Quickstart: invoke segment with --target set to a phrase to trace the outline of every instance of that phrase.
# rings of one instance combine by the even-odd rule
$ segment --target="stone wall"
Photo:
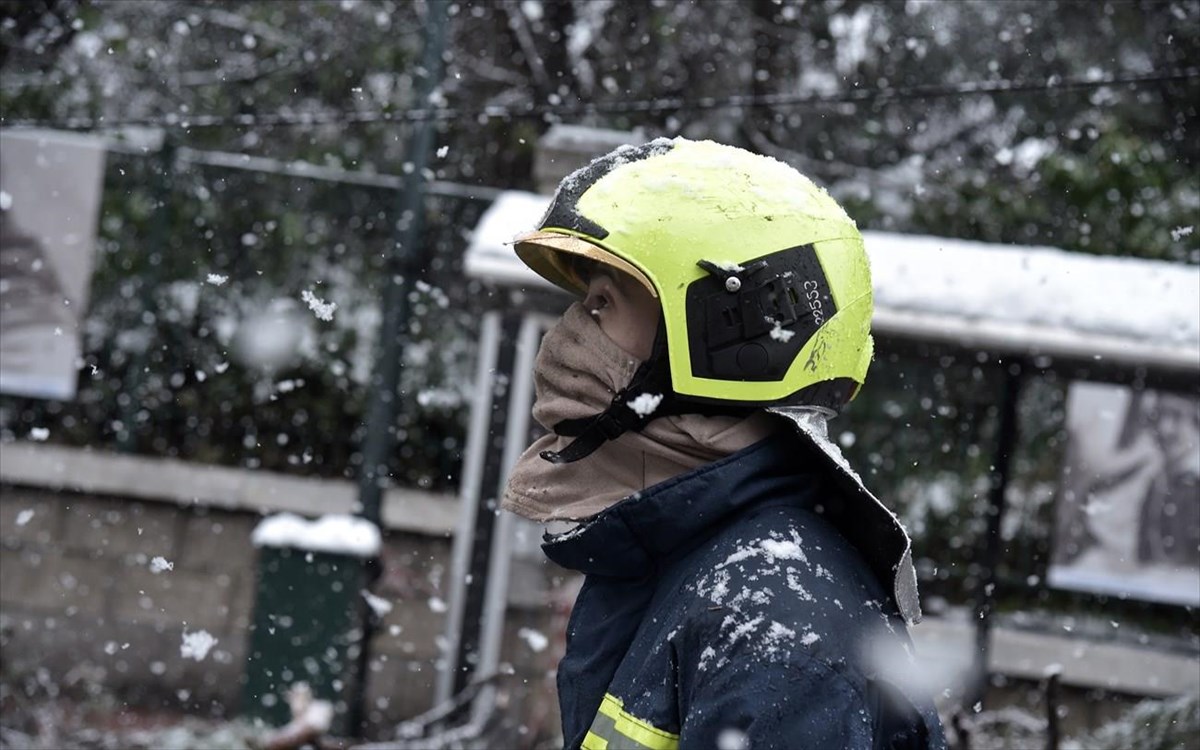
[[[72,694],[111,695],[133,705],[184,710],[205,715],[229,715],[238,713],[255,595],[256,551],[249,538],[262,513],[286,508],[296,512],[343,512],[326,492],[308,509],[295,492],[259,492],[264,497],[280,496],[280,502],[193,502],[212,490],[196,486],[196,471],[212,479],[211,467],[191,467],[174,462],[119,456],[113,461],[139,464],[121,474],[154,476],[157,485],[179,487],[175,497],[152,497],[141,483],[118,495],[111,477],[83,476],[71,466],[108,465],[93,452],[81,461],[67,449],[23,446],[19,457],[12,444],[0,447],[0,684],[4,690],[65,691]],[[393,605],[373,634],[365,710],[367,721],[380,729],[431,708],[444,632],[454,499],[409,493],[385,498],[384,572],[373,591]],[[518,634],[523,627],[551,634],[556,615],[539,592],[548,591],[545,565],[516,564],[514,591],[506,624],[504,659],[511,667],[524,712],[556,729],[554,711],[524,701],[552,688],[553,648],[536,650]],[[202,662],[180,657],[182,634],[205,629],[219,642]],[[38,461],[67,469],[41,481],[28,466]],[[174,569],[154,573],[150,561],[161,555]],[[223,468],[218,484],[228,487],[240,481]],[[253,472],[259,490],[270,487],[270,475]],[[183,472],[173,484],[162,473]],[[352,493],[352,488],[336,486],[337,492]],[[280,478],[294,488],[295,478]]]

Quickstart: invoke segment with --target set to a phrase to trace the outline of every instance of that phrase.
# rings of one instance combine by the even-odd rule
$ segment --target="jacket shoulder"
[[[775,506],[753,513],[730,524],[680,563],[684,571],[680,592],[690,618],[698,625],[720,618],[719,629],[732,636],[763,630],[767,649],[778,640],[780,646],[790,639],[806,647],[825,641],[839,642],[858,631],[882,628],[887,633],[903,627],[892,609],[888,595],[857,552],[832,525],[813,512],[791,506]]]
[[[717,718],[731,727],[744,721],[773,737],[769,719],[786,703],[776,728],[820,738],[821,746],[869,747],[881,737],[908,733],[930,739],[936,734],[936,721],[925,722],[909,699],[898,700],[886,673],[897,665],[912,664],[914,656],[905,626],[886,592],[853,547],[820,515],[792,506],[778,506],[735,521],[682,562],[689,568],[678,592],[683,622],[672,638],[685,727],[697,732]],[[756,695],[774,695],[772,707],[757,705]]]

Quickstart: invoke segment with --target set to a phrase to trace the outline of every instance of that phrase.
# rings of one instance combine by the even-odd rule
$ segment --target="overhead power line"
[[[179,147],[173,152],[176,163],[222,168],[366,187],[399,190],[404,186],[404,175],[342,169],[299,160],[283,160],[240,153]],[[505,190],[501,188],[440,180],[429,180],[424,190],[431,195],[494,202]],[[114,139],[105,139],[103,147],[107,151],[136,156],[146,156],[157,152],[161,146],[136,146]]]
[[[831,93],[805,93],[686,98],[682,97],[596,102],[530,104],[513,106],[489,105],[477,109],[430,107],[394,111],[278,112],[261,114],[193,115],[170,113],[159,116],[113,120],[102,118],[70,118],[54,121],[14,121],[4,124],[14,127],[49,127],[68,130],[93,130],[126,127],[164,127],[188,129],[219,127],[300,127],[370,123],[409,123],[430,120],[444,121],[470,119],[516,119],[594,115],[704,111],[722,109],[775,107],[779,108],[917,100],[986,95],[1043,94],[1089,91],[1107,87],[1134,86],[1200,79],[1200,66],[1174,70],[1076,79],[1053,76],[1040,82],[1007,80],[968,82],[952,85],[927,85],[863,88]]]

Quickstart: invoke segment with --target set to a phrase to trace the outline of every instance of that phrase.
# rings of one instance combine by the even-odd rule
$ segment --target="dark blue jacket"
[[[554,562],[587,574],[569,622],[567,650],[558,670],[558,686],[567,748],[690,748],[734,747],[833,750],[844,748],[942,748],[945,743],[938,717],[926,696],[905,694],[901,672],[911,663],[911,643],[887,586],[829,520],[825,507],[836,505],[837,492],[810,445],[796,435],[776,435],[727,458],[659,484],[616,504],[571,533],[547,538],[543,549]]]

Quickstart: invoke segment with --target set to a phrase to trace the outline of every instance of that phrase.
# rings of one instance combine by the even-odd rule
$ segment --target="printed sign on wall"
[[[52,131],[0,130],[0,393],[69,401],[75,396],[81,348],[79,331],[86,307],[93,262],[105,156],[102,139]]]
[[[1200,398],[1166,391],[1134,390],[1122,386],[1080,382],[1071,385],[1067,405],[1068,446],[1061,484],[1053,559],[1047,577],[1051,586],[1140,599],[1195,606],[1200,604]]]

